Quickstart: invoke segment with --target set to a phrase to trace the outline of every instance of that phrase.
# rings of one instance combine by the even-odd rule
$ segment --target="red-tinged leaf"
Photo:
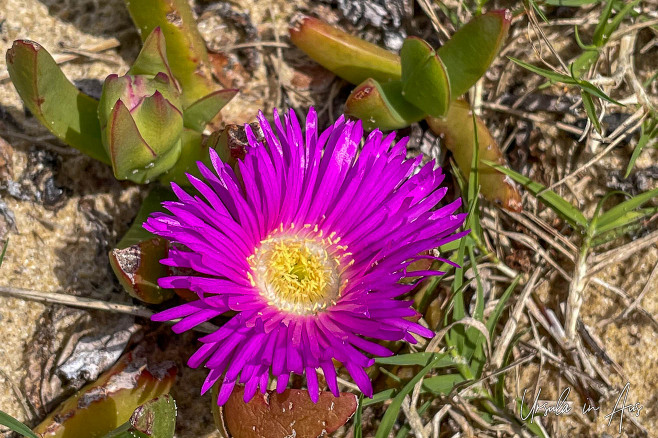
[[[109,370],[101,375],[96,381],[86,386],[58,406],[34,431],[45,438],[60,438],[79,437],[92,438],[101,437],[129,420],[136,408],[147,401],[169,392],[174,382],[177,370],[173,362],[167,362],[155,364],[149,363],[144,346],[140,346],[126,354]]]
[[[6,57],[9,75],[18,93],[29,110],[43,125],[64,142],[97,160],[109,164],[110,160],[103,146],[97,113],[98,101],[80,92],[65,76],[50,54],[36,42],[25,40],[16,40],[7,52]]]
[[[174,291],[162,288],[157,284],[158,279],[167,275],[167,268],[158,262],[167,256],[167,242],[159,237],[155,237],[121,249],[112,249],[109,254],[110,264],[121,284],[128,293],[141,301],[153,304],[158,304],[172,297]]]
[[[451,99],[455,100],[467,91],[484,74],[499,51],[507,35],[511,21],[511,13],[507,10],[497,10],[475,17],[461,28],[438,50],[438,54],[444,64],[447,71],[450,84]]]
[[[485,198],[511,211],[520,211],[522,207],[520,194],[510,178],[483,163],[484,159],[504,166],[505,162],[502,152],[483,121],[476,117],[477,136],[479,148],[479,161],[478,172],[480,187],[480,191]],[[431,130],[442,139],[443,144],[451,151],[462,173],[468,178],[471,168],[475,138],[472,112],[469,104],[462,100],[452,102],[446,115],[442,118],[429,117],[426,119]]]
[[[358,84],[369,78],[382,82],[390,80],[399,80],[401,76],[400,57],[378,46],[351,35],[324,22],[315,18],[305,16],[295,22],[289,30],[291,41],[311,58],[338,76],[354,84]]]
[[[229,438],[283,438],[292,436],[310,438],[325,436],[334,432],[351,418],[357,407],[357,397],[351,393],[341,393],[338,398],[329,392],[321,392],[318,403],[314,404],[305,390],[289,389],[280,394],[270,390],[264,395],[258,393],[248,404],[243,401],[244,386],[236,386],[227,403],[221,409],[213,401],[213,413],[220,429]],[[216,399],[216,386],[212,392]]]
[[[351,117],[362,120],[365,130],[372,130],[378,128],[385,131],[403,128],[422,119],[425,115],[424,111],[414,106],[402,96],[402,84],[399,80],[380,83],[372,79],[367,79],[352,91],[346,102],[345,109],[345,114]]]
[[[165,73],[169,78],[174,78],[167,59],[166,46],[164,35],[160,27],[156,27],[146,39],[140,52],[137,58],[131,67],[127,74],[132,75],[145,75],[154,76],[160,73]]]
[[[198,30],[193,12],[187,0],[131,0],[125,2],[129,12],[145,44],[148,36],[153,32],[156,27],[160,27],[166,41],[166,57],[174,76],[180,84],[183,91],[183,108],[187,106],[219,88],[212,78],[211,67],[205,43]]]

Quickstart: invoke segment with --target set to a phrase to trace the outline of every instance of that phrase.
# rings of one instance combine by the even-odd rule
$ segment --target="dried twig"
[[[4,286],[0,286],[0,295],[8,296],[17,298],[51,304],[59,304],[82,309],[93,310],[99,310],[117,313],[122,313],[148,319],[155,313],[147,308],[142,306],[114,303],[100,300],[60,293],[45,292]],[[205,333],[212,333],[220,328],[211,323],[204,323],[195,327],[193,330]]]

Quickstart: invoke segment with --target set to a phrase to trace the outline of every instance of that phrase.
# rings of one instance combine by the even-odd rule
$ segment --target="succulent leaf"
[[[35,428],[34,432],[42,436],[52,438],[79,437],[94,438],[103,436],[128,420],[139,405],[160,395],[168,393],[175,380],[176,368],[172,362],[153,364],[148,361],[143,346],[138,346],[136,349],[122,356],[114,366],[104,373],[94,382],[84,387],[60,405]]]
[[[154,76],[161,72],[172,78],[175,78],[169,66],[167,58],[165,37],[160,27],[156,27],[148,36],[144,42],[139,54],[137,58],[127,73],[130,75],[145,75]]]
[[[174,76],[181,85],[183,109],[219,88],[213,81],[208,55],[205,44],[197,28],[191,8],[186,0],[132,0],[126,3],[130,14],[142,37],[146,44],[147,37],[159,26],[166,40],[166,57]]]
[[[175,431],[176,419],[177,413],[175,400],[169,394],[165,394],[146,403],[138,407],[128,421],[118,428],[103,437],[104,438],[173,438]]]
[[[98,109],[98,116],[101,126],[104,145],[110,157],[115,176],[119,179],[127,179],[140,183],[146,183],[170,169],[178,160],[181,150],[181,137],[183,129],[183,116],[180,109],[180,96],[173,79],[160,71],[155,76],[135,75],[118,76],[112,74],[106,79]]]
[[[166,241],[153,235],[144,229],[142,225],[149,215],[156,211],[162,211],[162,202],[175,199],[171,190],[156,186],[152,188],[142,203],[141,207],[130,228],[117,245],[117,247],[109,252],[109,260],[113,271],[128,294],[144,302],[157,304],[173,297],[173,291],[159,287],[157,283],[157,279],[167,275],[167,268],[158,262],[167,256],[168,246]]]
[[[345,114],[358,119],[362,120],[364,129],[371,130],[377,128],[384,130],[392,130],[402,128],[423,119],[425,112],[408,102],[402,95],[402,81],[392,81],[381,83],[369,78],[353,90],[346,102]]]
[[[11,79],[18,93],[29,110],[38,120],[56,136],[66,143],[95,159],[109,164],[109,158],[102,144],[100,127],[96,115],[98,101],[80,92],[65,76],[50,54],[40,44],[27,40],[17,40],[7,52],[7,68]]]
[[[389,80],[399,80],[401,76],[400,57],[376,45],[349,34],[315,18],[304,16],[289,29],[291,41],[315,61],[338,76],[354,84],[358,84],[370,78],[383,83]]]
[[[436,53],[426,41],[416,37],[410,37],[405,40],[400,53],[402,70],[402,94],[405,99],[431,116],[438,117],[445,114],[450,103],[450,87],[445,67]]]
[[[511,21],[511,13],[506,10],[497,10],[475,17],[461,28],[437,51],[446,68],[450,85],[451,99],[455,100],[467,91],[487,70],[500,49],[507,35]]]
[[[505,161],[498,145],[482,120],[476,117],[479,161],[478,171],[481,193],[485,198],[509,210],[516,211],[521,211],[521,197],[514,183],[503,174],[491,167],[484,164],[483,161],[490,161],[504,165]],[[459,167],[468,179],[473,155],[473,147],[475,140],[472,111],[469,104],[462,100],[452,102],[445,117],[441,118],[430,117],[426,119],[431,130],[443,140],[443,144],[451,151]]]
[[[216,91],[198,100],[185,109],[184,114],[184,127],[195,130],[199,132],[203,132],[204,128],[237,93],[238,89],[226,89]]]

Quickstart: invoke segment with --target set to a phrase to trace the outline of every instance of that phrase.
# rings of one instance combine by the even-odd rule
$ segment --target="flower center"
[[[271,304],[282,310],[298,314],[307,314],[314,313],[325,308],[336,300],[340,293],[340,279],[338,258],[332,257],[323,243],[311,238],[296,236],[278,236],[265,239],[249,260],[253,273],[252,284],[258,288],[262,296]]]

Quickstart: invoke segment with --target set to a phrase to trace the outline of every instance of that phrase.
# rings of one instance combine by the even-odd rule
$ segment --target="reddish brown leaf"
[[[310,438],[325,436],[335,431],[351,418],[357,408],[357,397],[351,393],[341,393],[339,398],[328,392],[321,392],[318,403],[314,404],[305,390],[289,389],[280,394],[270,390],[264,395],[259,393],[248,403],[243,402],[244,387],[236,386],[226,405],[218,408],[213,402],[214,414],[219,423],[220,430],[228,436],[234,438],[281,438],[293,436]]]

